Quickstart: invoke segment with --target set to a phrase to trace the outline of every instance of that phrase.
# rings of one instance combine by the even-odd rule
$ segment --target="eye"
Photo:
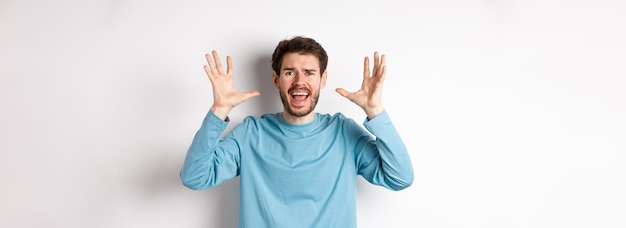
[[[309,71],[305,74],[308,76],[314,76],[315,74],[315,72]]]
[[[296,74],[292,71],[286,71],[285,74],[285,76],[293,76]]]

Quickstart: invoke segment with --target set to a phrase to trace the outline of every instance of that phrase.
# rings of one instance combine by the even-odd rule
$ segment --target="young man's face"
[[[319,97],[320,89],[324,87],[326,82],[326,72],[320,72],[320,68],[319,61],[316,56],[311,54],[288,53],[283,56],[280,68],[280,76],[273,72],[274,85],[279,91],[280,95],[285,111],[290,115],[294,117],[304,117],[312,114]]]

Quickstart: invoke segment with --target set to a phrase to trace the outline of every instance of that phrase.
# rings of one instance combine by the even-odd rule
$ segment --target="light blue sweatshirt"
[[[353,120],[346,117],[340,113],[333,115],[316,113],[314,121],[300,125],[294,125],[285,121],[280,113],[263,115],[259,117],[247,117],[228,134],[224,138],[220,139],[229,122],[221,119],[211,112],[207,114],[189,149],[180,174],[183,184],[192,189],[197,190],[209,188],[240,175],[240,202],[239,227],[270,228],[298,228],[302,227],[345,228],[357,227],[356,220],[356,178],[359,174],[372,184],[380,185],[393,190],[401,190],[411,185],[413,180],[413,169],[407,150],[385,110],[372,120],[366,120],[363,124],[370,134]]]

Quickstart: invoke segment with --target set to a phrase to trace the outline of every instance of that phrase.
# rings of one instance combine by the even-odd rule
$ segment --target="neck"
[[[300,124],[306,124],[312,122],[315,118],[315,112],[312,112],[304,116],[299,117],[295,116],[292,115],[285,111],[283,111],[282,114],[282,118],[287,122],[291,124],[299,125]]]

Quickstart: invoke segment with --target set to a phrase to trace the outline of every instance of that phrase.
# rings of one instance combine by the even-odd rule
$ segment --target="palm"
[[[227,69],[225,72],[216,51],[212,52],[213,61],[211,60],[211,56],[208,54],[205,55],[208,64],[203,67],[212,84],[214,101],[213,107],[224,110],[229,111],[233,108],[246,100],[260,94],[256,91],[242,92],[235,87],[233,78],[234,68],[230,56],[227,56]]]
[[[386,73],[385,58],[385,54],[379,57],[378,52],[374,52],[374,63],[372,71],[370,73],[369,63],[369,59],[367,56],[364,61],[364,68],[363,79],[360,90],[353,92],[349,92],[342,88],[338,88],[337,92],[362,108],[367,113],[368,117],[373,117],[382,111],[382,88]]]

